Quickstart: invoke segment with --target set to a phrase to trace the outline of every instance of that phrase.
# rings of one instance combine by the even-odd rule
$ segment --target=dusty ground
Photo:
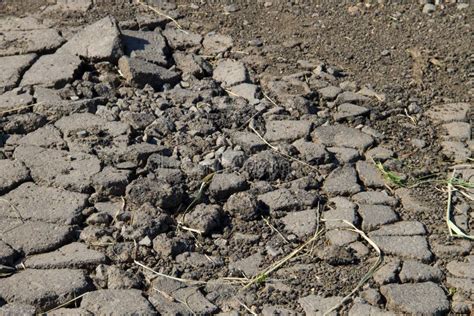
[[[248,280],[228,280],[229,276],[251,279],[312,237],[319,218],[346,218],[380,244],[385,256],[383,266],[375,277],[339,308],[339,313],[358,315],[389,313],[469,314],[474,300],[474,263],[472,241],[449,237],[444,214],[447,202],[446,179],[456,163],[466,166],[463,177],[467,195],[454,194],[456,223],[468,233],[474,226],[472,195],[472,114],[473,77],[472,33],[473,7],[460,4],[437,5],[430,14],[422,4],[351,4],[340,2],[291,4],[275,1],[249,3],[201,5],[178,1],[177,5],[153,6],[175,18],[183,29],[204,36],[212,32],[232,37],[233,45],[219,54],[206,54],[206,46],[168,47],[169,51],[203,56],[214,69],[214,77],[187,78],[185,66],[177,66],[185,92],[159,87],[152,91],[138,87],[118,75],[116,60],[105,66],[83,56],[84,65],[67,80],[73,83],[56,89],[63,101],[103,96],[101,112],[94,106],[87,110],[93,117],[75,116],[73,110],[52,119],[49,111],[32,107],[31,118],[8,112],[0,117],[2,164],[22,161],[29,175],[2,173],[6,184],[12,177],[20,179],[0,190],[3,199],[25,212],[30,202],[23,203],[14,193],[30,182],[86,195],[87,202],[79,207],[81,215],[66,224],[75,232],[64,237],[53,236],[42,245],[27,246],[20,233],[12,237],[8,204],[1,209],[0,264],[16,268],[0,288],[0,310],[47,311],[80,294],[95,290],[106,291],[69,304],[84,313],[126,312],[143,308],[143,313],[181,314],[253,313],[271,315],[290,313],[322,314],[352,290],[378,257],[364,239],[342,234],[328,223],[320,223],[323,235],[274,272],[243,289]],[[145,16],[150,20],[168,20],[142,5],[100,3],[83,12],[51,9],[38,1],[6,2],[0,3],[1,18],[34,16],[72,42],[76,32],[108,15],[115,16],[123,30],[135,25],[129,21]],[[242,60],[249,73],[248,80],[271,98],[258,94],[259,101],[222,101],[233,87],[219,87],[216,71],[223,59]],[[31,145],[88,154],[84,167],[72,165],[73,172],[91,174],[91,180],[76,179],[65,184],[47,163],[35,163],[36,154],[46,161],[52,152],[37,153]],[[339,121],[352,129],[333,142],[321,140],[325,125],[334,126],[343,90],[358,92],[365,86],[371,94],[368,99],[347,101],[364,107],[368,111]],[[246,138],[256,135],[246,124],[253,120],[261,134],[266,134],[272,121],[288,120],[295,124],[276,132],[281,139],[273,142],[279,148],[259,157],[258,152],[268,148],[261,140],[257,151],[234,139],[237,131],[247,131]],[[56,298],[48,294],[49,282],[35,274],[39,268],[82,283]],[[316,107],[316,111],[294,110],[274,82],[292,82],[296,77],[298,85],[287,84],[291,98],[303,97]],[[21,141],[24,135],[55,124],[60,136],[44,145]],[[376,172],[369,153],[372,148],[385,148],[393,153],[380,159],[386,171],[403,179],[398,184]],[[68,257],[65,263],[48,253],[70,242],[96,252],[84,252],[83,258]],[[292,141],[299,137],[324,146],[317,160],[306,160],[303,151]],[[116,310],[104,302],[130,295],[132,289],[140,290],[146,302],[125,304]],[[357,196],[359,191],[385,192],[396,200],[379,202],[373,197],[362,203]],[[243,152],[244,162],[223,166],[222,151]],[[226,175],[212,180],[195,207],[193,200],[210,171]],[[453,121],[450,139],[459,151],[446,149],[443,125]],[[136,261],[164,274],[189,281],[178,283],[151,274]],[[161,146],[138,154],[134,163],[132,146],[145,143]],[[21,295],[20,281],[40,284],[41,290]],[[328,153],[333,148],[356,148],[351,159]],[[311,121],[310,132],[291,138],[300,121]],[[202,235],[177,225],[189,211],[187,227],[203,229]],[[399,222],[403,232],[377,234],[378,229],[391,228]],[[332,97],[325,97],[322,87],[344,88]],[[346,187],[354,178],[350,175],[338,175],[338,169],[354,173],[356,189]],[[125,136],[127,153],[113,151]],[[427,232],[412,231],[409,220],[423,226]],[[166,52],[171,62],[166,67],[174,71],[177,57]],[[312,167],[287,159],[282,152],[309,163]],[[119,127],[101,127],[105,121],[126,124]],[[250,217],[239,214],[254,208],[260,211]],[[68,194],[62,207],[69,209],[73,199]],[[376,206],[377,213],[365,213],[365,205]],[[100,176],[91,171],[98,156]],[[16,46],[2,39],[0,50]],[[373,140],[367,145],[356,145],[366,136]],[[360,170],[367,161],[370,177]],[[73,271],[82,271],[84,277],[73,278]],[[451,113],[461,113],[459,119],[448,118]],[[306,84],[312,92],[297,90]],[[446,108],[449,114],[432,114]],[[464,104],[459,112],[453,103]],[[41,225],[49,221],[39,216]],[[107,292],[119,288],[123,293]],[[14,255],[3,249],[14,249]]]

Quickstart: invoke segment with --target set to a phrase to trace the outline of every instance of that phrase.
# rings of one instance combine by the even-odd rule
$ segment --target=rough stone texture
[[[233,41],[230,36],[213,33],[205,35],[203,42],[203,55],[214,55],[222,53],[230,49],[233,45]]]
[[[362,303],[356,302],[351,308],[348,313],[349,316],[362,316],[360,315],[369,316],[396,316],[396,314],[389,311],[386,311],[374,306],[364,303]]]
[[[463,291],[467,293],[474,293],[474,283],[472,279],[465,278],[447,277],[446,280],[446,285],[449,287],[455,288]]]
[[[172,296],[181,301],[186,301],[189,307],[195,314],[200,315],[211,315],[215,313],[219,308],[213,304],[205,298],[201,292],[197,288],[193,287],[187,287],[185,288],[181,288],[172,293]]]
[[[334,86],[329,86],[318,90],[318,91],[321,96],[323,100],[330,101],[334,100],[337,96],[338,94],[342,92],[342,89],[338,87]]]
[[[371,159],[375,161],[384,161],[392,157],[393,157],[394,153],[393,151],[383,147],[379,146],[378,147],[372,148],[368,150],[365,154],[365,155],[368,160]]]
[[[437,267],[430,266],[413,260],[403,261],[403,265],[399,275],[400,280],[402,283],[417,282],[431,281],[436,282],[441,282],[444,276],[443,272]],[[449,269],[449,263],[448,265],[448,271]]]
[[[37,104],[33,107],[33,112],[44,115],[48,120],[52,122],[57,120],[64,116],[69,115],[72,113],[92,111],[96,109],[98,105],[106,102],[105,98],[98,97],[98,98],[78,100],[79,101],[54,101],[45,103],[41,103]]]
[[[228,174],[224,173],[220,174],[215,174],[209,187],[210,194],[218,200],[224,200],[234,193],[246,190],[248,187],[247,183],[244,177],[238,174],[234,173]]]
[[[254,179],[263,180],[273,181],[277,179],[282,179],[286,177],[290,171],[290,166],[288,161],[281,156],[269,150],[266,150],[250,157],[244,164],[243,169],[248,175],[250,179]]]
[[[252,277],[258,274],[260,270],[260,265],[263,260],[263,255],[257,253],[250,256],[237,261],[233,262],[229,264],[229,269],[238,275],[242,275],[242,271],[246,277]]]
[[[85,12],[90,9],[93,3],[92,0],[77,0],[73,1],[67,0],[56,0],[55,5],[54,5],[47,9],[46,10],[50,9],[53,10],[59,10],[67,12],[69,11],[73,12],[76,11],[81,12]]]
[[[339,105],[336,112],[332,115],[336,121],[339,121],[367,114],[370,110],[367,108],[353,104],[349,103],[344,103],[340,105]]]
[[[18,258],[19,254],[13,249],[8,245],[1,240],[0,241],[0,265],[13,265],[14,261]]]
[[[429,212],[431,211],[431,208],[411,194],[411,193],[410,189],[404,188],[400,188],[395,191],[396,195],[400,198],[403,206],[405,210],[412,212],[418,213]]]
[[[382,301],[382,297],[378,289],[369,288],[360,292],[360,297],[366,301],[368,303],[373,305],[377,305],[381,303]],[[357,298],[356,301],[358,301]]]
[[[256,135],[254,133],[248,132],[243,132],[236,131],[238,132],[232,133],[232,141],[236,144],[242,147],[243,150],[248,154],[253,154],[261,150],[265,149],[267,145]]]
[[[34,96],[36,99],[36,103],[43,102],[55,102],[62,101],[62,99],[59,91],[51,88],[48,88],[40,86],[36,86],[35,88],[34,86]]]
[[[27,269],[2,280],[0,283],[0,296],[10,302],[20,303],[33,305],[40,311],[44,311],[66,302],[74,298],[90,289],[90,285],[84,272],[80,270],[64,269],[43,270]]]
[[[329,264],[333,266],[346,265],[354,263],[355,259],[355,255],[353,251],[351,251],[348,247],[344,246],[335,245],[331,245],[317,251],[317,256],[321,259],[325,261]]]
[[[316,226],[316,210],[312,209],[303,211],[296,212],[292,212],[288,214],[281,219],[285,226],[285,229],[290,232],[301,238],[306,236],[315,232]]]
[[[355,162],[361,158],[361,157],[358,150],[350,148],[344,147],[327,147],[327,151],[333,154],[340,164],[352,163]]]
[[[329,230],[326,232],[326,236],[329,241],[331,245],[338,246],[343,246],[351,244],[351,248],[352,247],[354,242],[355,242],[359,239],[359,235],[357,233],[345,230],[340,230],[337,229],[333,230]],[[360,256],[364,256],[366,255],[362,255]]]
[[[392,206],[396,206],[398,203],[397,199],[393,197],[388,195],[385,191],[370,191],[366,192],[360,192],[352,196],[352,200],[357,203],[360,204],[371,204],[376,205],[378,204]]]
[[[268,208],[271,212],[284,211],[292,211],[304,208],[305,207],[311,207],[315,205],[319,197],[314,193],[302,190],[291,190],[283,188],[266,193],[258,196],[259,201],[263,202]]]
[[[324,191],[331,195],[351,195],[357,193],[361,191],[361,187],[357,182],[357,176],[356,172],[354,168],[350,166],[344,166],[336,169],[329,174],[324,182],[323,187]]]
[[[328,126],[321,126],[315,129],[312,134],[312,138],[314,142],[320,143],[327,146],[337,146],[353,148],[361,150],[365,150],[374,142],[373,138],[369,135],[362,132],[357,129],[352,128],[342,125],[330,125]]]
[[[53,223],[69,224],[78,223],[82,212],[86,205],[88,196],[84,194],[76,193],[54,188],[39,186],[33,183],[29,182],[21,185],[1,198],[9,202],[9,204],[5,203],[0,203],[0,218],[16,218],[20,215],[23,220],[38,220]],[[12,205],[16,211],[12,212]]]
[[[20,220],[2,219],[0,225],[1,231],[3,232],[0,238],[3,241],[19,252],[21,252],[26,255],[40,253],[53,250],[65,244],[71,240],[73,236],[73,230],[68,226],[59,226],[55,224],[40,222],[28,221],[22,224]]]
[[[153,249],[157,254],[163,258],[174,257],[184,252],[192,250],[192,247],[188,247],[188,244],[178,237],[170,238],[163,234],[160,234],[153,239]]]
[[[399,273],[401,268],[401,264],[400,260],[396,259],[385,263],[379,270],[378,269],[374,275],[374,280],[377,284],[382,285],[392,283],[396,283],[397,281],[397,277]]]
[[[137,207],[139,207],[148,202],[157,207],[169,210],[174,210],[179,206],[184,196],[183,188],[171,185],[162,179],[139,178],[128,185],[126,191],[127,202]]]
[[[371,99],[361,94],[352,92],[350,91],[345,91],[338,95],[335,102],[337,106],[345,103],[362,104],[370,100]]]
[[[32,145],[47,148],[63,149],[66,145],[58,129],[51,125],[47,125],[41,128],[40,128],[33,132],[29,133],[23,137],[18,141],[18,145]]]
[[[171,48],[180,50],[193,49],[200,47],[202,39],[201,35],[187,31],[185,32],[181,30],[172,27],[168,27],[163,31],[163,35],[166,37],[167,41]]]
[[[174,85],[179,81],[180,75],[173,71],[146,61],[139,58],[123,56],[119,61],[119,66],[120,70],[128,82],[142,89],[147,84],[158,90],[162,88],[164,84],[168,83]]]
[[[35,18],[31,16],[22,17],[10,16],[3,16],[0,22],[0,31],[21,30],[35,30],[44,29],[48,28],[46,21],[42,21],[42,23]]]
[[[447,123],[455,121],[466,121],[468,112],[471,108],[471,105],[468,103],[452,103],[448,104],[442,104],[434,106],[424,113],[427,116],[436,123]]]
[[[257,85],[248,83],[241,83],[230,88],[229,90],[234,94],[245,99],[252,105],[259,103],[261,101],[258,99],[259,95],[259,88]],[[233,96],[232,93],[231,96]]]
[[[444,292],[437,284],[430,282],[423,282],[425,283],[409,284],[393,284],[382,286],[380,290],[382,294],[386,297],[389,308],[396,312],[415,314],[438,315],[443,315],[449,311],[450,305]]]
[[[60,308],[52,311],[48,312],[48,315],[53,316],[66,316],[64,315],[71,316],[93,316],[93,314],[83,309],[79,308]]]
[[[45,53],[50,52],[59,47],[65,41],[56,30],[50,29],[43,29],[41,30],[28,30],[24,31],[18,30],[2,32],[2,42],[6,44],[0,47],[0,56],[15,55],[33,53]],[[8,43],[12,43],[14,45],[8,45]]]
[[[321,316],[325,314],[329,309],[336,305],[341,301],[342,297],[337,296],[327,297],[325,298],[321,296],[314,295],[311,295],[298,299],[298,302],[301,306],[307,315]],[[337,315],[337,312],[334,311],[327,315]]]
[[[329,159],[329,154],[323,145],[310,142],[301,139],[296,141],[292,144],[297,149],[304,159],[309,163],[317,163],[315,164],[323,163]]]
[[[101,263],[105,263],[106,257],[103,253],[95,250],[88,249],[86,245],[82,243],[75,242],[62,247],[53,252],[35,255],[27,258],[23,263],[27,268],[42,269],[74,268],[93,268]]]
[[[248,74],[247,70],[245,66],[242,62],[226,59],[219,62],[213,73],[213,79],[224,84],[224,86],[228,87],[248,81]]]
[[[448,263],[446,267],[449,272],[453,275],[457,277],[474,279],[474,260],[470,261],[472,262],[466,262],[452,261]]]
[[[0,194],[8,191],[12,189],[21,183],[26,181],[30,179],[29,171],[22,162],[10,160],[2,159],[0,161],[0,170],[3,170],[0,174]]]
[[[25,134],[33,131],[39,128],[47,123],[46,118],[42,115],[35,113],[25,113],[23,114],[16,114],[9,117],[9,121],[4,125],[3,129],[6,133],[13,134]]]
[[[468,161],[472,154],[472,151],[468,148],[467,147],[465,143],[456,141],[444,141],[442,142],[441,143],[442,149],[442,153],[448,158],[453,160],[457,162],[463,162]]]
[[[105,60],[114,62],[120,58],[123,55],[120,37],[120,31],[118,27],[117,22],[114,17],[108,16],[92,24],[85,27],[71,38],[68,42],[59,49],[58,52],[63,52],[83,57],[95,61],[103,61]]]
[[[230,196],[224,206],[224,210],[229,213],[233,216],[247,221],[250,220],[256,219],[259,213],[259,207],[257,202],[257,198],[253,195],[246,192],[240,192]]]
[[[379,229],[370,233],[370,234],[374,236],[383,235],[401,236],[422,235],[426,235],[426,230],[424,226],[421,222],[415,221],[402,221],[389,225],[384,225]]]
[[[424,262],[429,262],[433,259],[433,255],[429,249],[429,247],[426,238],[422,236],[375,236],[368,234],[373,240],[380,248],[384,253],[391,255],[398,256],[402,258],[409,259],[415,259],[420,260]]]
[[[190,312],[188,308],[183,304],[170,299],[168,292],[164,295],[156,291],[153,291],[148,298],[151,303],[155,308],[160,315],[185,315]]]
[[[187,287],[182,283],[172,280],[166,280],[163,278],[158,278],[153,281],[153,287],[159,290],[160,292],[155,291],[149,296],[150,301],[161,315],[185,315],[191,312],[200,315],[210,315],[215,313],[218,309],[218,308],[204,297],[198,288],[194,287]],[[187,306],[186,306],[178,302],[183,302],[187,302]],[[171,301],[170,298],[174,298]]]
[[[32,178],[38,183],[50,185],[74,191],[83,192],[90,190],[92,183],[91,177],[100,171],[100,161],[94,156],[82,153],[73,153],[65,151],[44,148],[33,146],[18,146],[13,154],[16,159],[24,162],[26,166],[30,169]]]
[[[168,66],[168,57],[167,59],[168,49],[165,39],[158,30],[152,32],[124,30],[122,33],[122,42],[124,46],[124,51],[128,56],[142,59],[148,62],[151,62],[164,67]]]
[[[219,205],[213,205],[199,204],[188,214],[186,216],[186,223],[192,227],[192,228],[197,229],[203,233],[208,234],[214,230],[220,227],[221,223],[221,209]]]
[[[442,126],[446,132],[448,134],[444,137],[448,140],[461,141],[466,141],[471,139],[471,124],[464,122],[450,122],[452,123],[443,124]]]
[[[130,174],[129,170],[119,170],[115,168],[111,167],[106,167],[100,172],[92,176],[92,180],[95,191],[96,194],[103,197],[110,196],[121,196],[125,194],[126,188]]]
[[[435,239],[431,243],[432,249],[436,256],[441,257],[463,256],[468,255],[472,248],[472,242],[468,240],[464,240],[460,239],[447,242]]]
[[[22,315],[36,315],[37,313],[37,308],[34,306],[27,304],[15,303],[11,303],[0,307],[0,314],[3,315],[7,316]]]
[[[287,142],[291,142],[301,138],[306,138],[309,134],[312,126],[312,122],[300,120],[296,121],[290,120],[283,120],[281,121],[267,121],[265,126],[266,128],[266,132],[264,138],[269,142],[277,142],[282,141]]]
[[[359,206],[358,211],[362,218],[362,228],[364,231],[373,230],[377,227],[381,225],[389,224],[395,222],[398,218],[397,214],[389,206],[379,205],[365,205],[363,204]]]
[[[272,80],[266,84],[267,89],[274,95],[278,96],[279,100],[284,103],[288,102],[289,100],[293,100],[297,97],[304,97],[310,95],[312,92],[310,88],[306,82],[299,80],[295,78],[284,78],[281,80]]]
[[[21,86],[34,85],[42,85],[47,87],[62,88],[66,83],[70,82],[78,75],[79,69],[82,64],[81,58],[70,54],[56,53],[51,55],[43,55],[36,61],[30,69],[26,71],[21,82]]]
[[[123,148],[128,144],[130,131],[130,126],[123,122],[110,122],[99,116],[89,113],[73,113],[58,120],[55,125],[61,132],[68,145],[70,151],[92,153],[99,150],[103,147],[108,148],[114,146]],[[86,135],[81,137],[80,135]]]
[[[177,67],[186,75],[191,75],[197,78],[202,78],[207,75],[212,74],[212,67],[205,59],[198,55],[192,54],[186,54],[179,51],[173,52],[173,58],[175,62]]]
[[[33,103],[33,99],[32,95],[27,92],[17,91],[15,91],[16,89],[15,90],[6,92],[6,93],[0,95],[0,109],[1,111],[8,110],[24,106],[29,105]]]
[[[116,266],[111,266],[107,268],[107,289],[126,289],[135,288],[139,289],[143,287],[143,283],[140,276],[135,274],[129,270],[125,271]]]
[[[298,314],[295,311],[285,308],[281,306],[276,306],[264,305],[262,311],[262,316],[271,316],[280,315],[293,316]],[[232,315],[227,315],[230,316],[234,316]],[[238,314],[239,313],[235,314],[238,315]]]
[[[28,54],[26,55],[20,55],[14,56],[0,57],[0,94],[15,87],[18,84],[25,69],[32,65],[37,56],[36,54]]]
[[[385,181],[383,176],[380,171],[376,168],[374,164],[366,161],[359,161],[356,163],[356,167],[360,179],[365,185],[369,187],[382,188],[385,186]]]
[[[84,296],[81,303],[81,308],[86,310],[96,315],[108,315],[112,314],[123,315],[155,315],[157,314],[150,302],[141,295],[141,291],[133,289],[123,290],[114,290],[109,289],[105,290],[98,290]]]
[[[343,219],[355,225],[357,223],[356,210],[356,205],[345,198],[341,197],[330,198],[328,202],[334,205],[330,210],[322,213],[322,218],[326,220],[325,225],[327,229],[332,229],[336,228],[347,227],[345,223],[338,221],[333,221],[336,219]]]

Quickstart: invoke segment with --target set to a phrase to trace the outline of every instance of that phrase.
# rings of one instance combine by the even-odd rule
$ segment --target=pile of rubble
[[[73,313],[91,314],[238,314],[248,308],[264,314],[305,312],[309,315],[322,313],[338,303],[354,287],[376,255],[358,233],[346,230],[347,224],[330,220],[344,220],[362,229],[385,253],[385,263],[355,301],[344,307],[352,315],[407,313],[443,314],[450,311],[462,313],[472,308],[472,297],[459,294],[473,292],[474,264],[470,241],[456,245],[458,254],[472,254],[464,261],[452,260],[453,251],[430,243],[427,230],[421,222],[402,218],[401,209],[422,208],[407,189],[388,190],[386,180],[374,162],[389,165],[397,158],[395,152],[381,145],[385,135],[369,126],[380,115],[378,106],[386,96],[344,80],[344,71],[322,64],[307,63],[304,71],[283,77],[258,77],[259,61],[235,53],[231,37],[214,33],[202,35],[185,30],[165,19],[145,17],[120,23],[108,16],[67,37],[32,18],[5,18],[0,21],[3,43],[0,47],[0,207],[0,266],[4,277],[0,283],[0,312],[5,313],[36,313],[56,309],[49,314]],[[436,123],[442,123],[450,133],[442,145],[446,154],[467,162],[472,150],[469,103],[441,105],[426,114]],[[325,227],[324,237],[316,242],[315,250],[298,257],[264,280],[243,290],[241,286],[312,237],[320,225]],[[455,204],[468,229],[470,203],[459,194]],[[441,282],[460,291],[449,299]],[[343,283],[328,285],[321,270]],[[473,169],[461,169],[464,180],[472,179]]]

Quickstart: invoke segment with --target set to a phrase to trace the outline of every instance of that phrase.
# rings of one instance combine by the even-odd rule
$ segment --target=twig
[[[216,172],[212,172],[205,177],[203,179],[200,187],[198,193],[191,203],[188,206],[185,210],[182,215],[182,221],[184,224],[186,214],[201,200],[204,193],[207,187],[211,182]]]
[[[135,260],[134,259],[134,263],[139,266],[155,274],[155,275],[163,277],[177,281],[185,283],[196,284],[206,284],[206,282],[202,281],[200,281],[185,279],[180,278],[171,276],[161,273],[158,272],[139,262]]]
[[[24,109],[28,109],[40,103],[34,103],[36,104],[32,104],[11,109],[2,111],[0,111],[0,116],[14,112],[23,110]]]
[[[246,310],[251,314],[255,316],[259,315],[256,313],[243,303],[239,300],[238,299],[239,304]]]
[[[42,315],[46,315],[50,312],[58,309],[68,305],[73,302],[74,302],[88,294],[92,292],[86,292],[66,302],[51,309],[43,313]]]
[[[189,227],[185,226],[183,222],[179,221],[178,220],[178,224],[177,229],[181,229],[202,235],[205,232],[203,231]]]
[[[338,309],[349,300],[355,293],[359,291],[362,286],[368,281],[379,268],[383,261],[383,253],[374,241],[369,238],[364,232],[356,228],[353,224],[346,220],[342,219],[334,219],[324,220],[322,221],[339,221],[344,223],[352,227],[346,229],[357,233],[369,243],[375,250],[378,254],[378,259],[374,264],[358,283],[354,289],[347,295],[336,305],[331,308],[323,314],[323,316],[327,315],[334,311]]]
[[[253,127],[253,116],[249,121],[248,126],[266,145],[287,159],[295,161],[313,170],[318,174],[319,174],[319,170],[315,167],[304,161],[281,152],[278,148],[269,143],[258,131]],[[263,91],[262,92],[263,96],[274,105],[278,107],[278,104],[274,101]]]
[[[190,311],[192,315],[196,315],[196,313],[194,312],[186,301],[182,301],[175,297],[169,294],[154,287],[153,286],[153,290],[157,291],[159,293],[172,302],[178,302],[182,304]]]
[[[285,158],[299,163],[313,170],[319,174],[319,170],[315,167],[301,160],[281,152],[277,147],[269,143],[253,126],[253,120],[251,120],[248,125],[248,126],[263,142],[273,150]]]
[[[17,215],[17,216],[20,220],[22,223],[26,223],[25,222],[18,209],[9,201],[3,198],[0,198],[0,201],[7,203],[14,211]]]
[[[461,190],[458,189],[458,192],[463,195],[467,198],[472,201],[474,201],[474,198],[470,195],[466,193]]]
[[[144,6],[153,11],[159,15],[163,16],[167,18],[173,22],[177,27],[179,29],[185,33],[186,34],[188,34],[188,32],[184,30],[181,26],[175,19],[168,15],[149,5],[142,2],[142,0],[137,0],[139,4],[143,5]]]
[[[277,229],[264,217],[263,216],[263,220],[265,223],[267,225],[281,237],[286,243],[290,243],[286,237]]]
[[[417,125],[417,121],[416,120],[413,116],[409,115],[407,110],[405,107],[404,111],[406,116],[412,121],[414,125]]]
[[[325,230],[319,230],[321,231],[317,232],[309,239],[304,243],[298,247],[289,254],[272,265],[251,279],[244,287],[244,289],[245,289],[251,286],[251,285],[264,279],[271,273],[276,270],[288,261],[290,260],[300,252],[306,247],[317,239],[324,231]]]
[[[262,90],[262,93],[265,98],[271,102],[274,106],[278,107],[277,103],[272,99]]]

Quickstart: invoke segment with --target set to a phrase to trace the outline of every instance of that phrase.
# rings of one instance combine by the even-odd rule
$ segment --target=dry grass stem
[[[327,315],[334,311],[338,310],[342,306],[351,299],[354,294],[358,292],[363,285],[369,280],[378,269],[381,265],[383,261],[383,253],[374,241],[369,238],[363,231],[358,229],[351,223],[346,220],[342,219],[333,219],[329,220],[322,220],[325,221],[336,221],[343,222],[351,228],[344,228],[357,233],[371,245],[378,254],[378,258],[376,262],[372,266],[369,270],[362,278],[358,283],[354,289],[348,294],[337,304],[324,313],[324,315]]]
[[[193,284],[205,284],[208,282],[185,279],[180,278],[171,276],[161,273],[160,273],[141,263],[135,260],[134,259],[134,263],[139,266],[158,276],[164,277],[170,279],[184,283]]]
[[[168,15],[149,5],[145,3],[141,0],[137,0],[140,5],[142,5],[152,11],[161,16],[165,17],[170,20],[176,25],[178,29],[182,31],[186,34],[188,34],[175,19]]]

